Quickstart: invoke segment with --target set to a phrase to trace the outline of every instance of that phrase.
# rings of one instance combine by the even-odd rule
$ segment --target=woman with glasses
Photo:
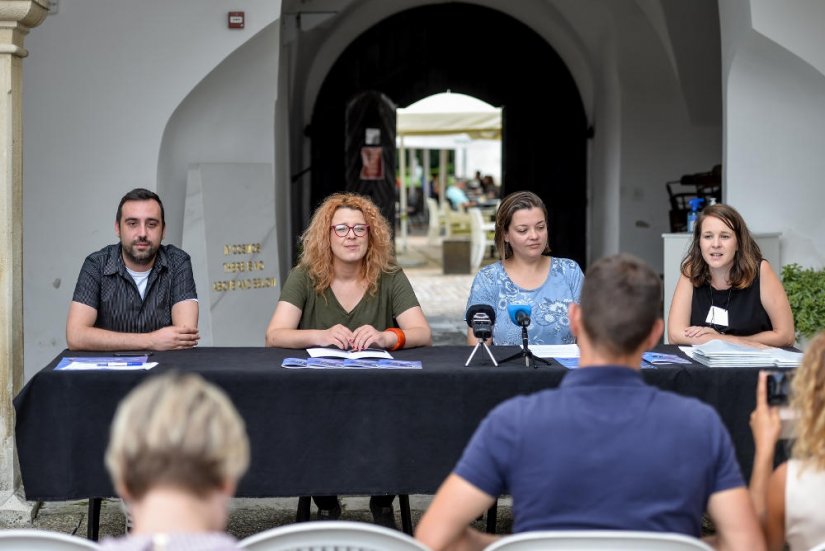
[[[337,193],[327,198],[315,212],[306,231],[301,238],[303,249],[298,264],[291,272],[282,288],[279,301],[266,332],[266,345],[271,347],[296,348],[327,346],[357,350],[373,347],[391,350],[431,345],[431,331],[409,282],[402,270],[394,264],[390,228],[377,207],[368,198],[350,193]]]
[[[370,347],[391,350],[431,345],[431,331],[409,281],[401,269],[394,263],[390,228],[374,203],[364,196],[348,193],[337,193],[328,197],[314,213],[308,228],[301,238],[303,248],[298,264],[290,273],[281,290],[280,298],[266,332],[266,346],[287,348],[326,347],[360,350]],[[370,507],[377,524],[394,525],[392,502],[394,496],[372,496]],[[319,510],[319,518],[334,519],[339,518],[341,510],[336,496],[314,497]]]
[[[681,266],[681,274],[674,293],[668,318],[668,339],[671,344],[700,344],[715,339],[746,345],[791,346],[794,342],[794,324],[789,302],[779,279],[762,255],[758,245],[752,237],[741,215],[732,207],[722,204],[707,206],[699,216],[694,228],[693,239]]]

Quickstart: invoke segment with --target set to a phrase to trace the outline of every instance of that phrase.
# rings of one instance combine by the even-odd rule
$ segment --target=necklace
[[[714,329],[721,334],[725,334],[729,327],[729,319],[728,324],[722,325],[714,323],[714,318],[716,310],[713,299],[713,290],[712,285],[708,284],[710,303],[711,301],[710,314],[710,318],[709,325]],[[729,310],[729,307],[733,286],[729,287],[724,310],[726,314]]]

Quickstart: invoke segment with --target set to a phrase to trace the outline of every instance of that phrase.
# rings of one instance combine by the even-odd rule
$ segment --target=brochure
[[[650,364],[655,365],[678,364],[683,364],[690,365],[691,361],[675,354],[659,353],[657,352],[649,351],[642,354],[642,356],[644,361]]]
[[[147,370],[157,365],[157,362],[147,362],[148,355],[141,355],[139,356],[88,357],[63,357],[55,369],[58,370]]]
[[[285,358],[280,366],[287,368],[320,369],[338,368],[349,369],[422,369],[422,363],[419,361],[409,361],[390,359],[349,359],[327,358],[310,358],[306,359],[298,358]]]
[[[360,351],[348,350],[343,350],[336,348],[328,348],[318,347],[316,348],[310,348],[306,349],[307,353],[314,358],[319,357],[352,359],[377,358],[392,359],[392,356],[386,350],[380,349],[374,349],[368,348]]]

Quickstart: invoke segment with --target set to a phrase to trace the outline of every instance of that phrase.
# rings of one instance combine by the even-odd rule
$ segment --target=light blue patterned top
[[[482,268],[474,278],[467,305],[482,304],[492,305],[496,312],[496,319],[493,330],[493,342],[497,345],[521,345],[521,328],[511,322],[506,306],[514,304],[526,304],[532,307],[531,323],[528,328],[529,344],[570,344],[576,342],[569,329],[568,307],[571,302],[578,303],[584,278],[583,272],[575,261],[564,258],[552,257],[548,277],[539,288],[531,290],[521,288],[510,279],[500,261]]]

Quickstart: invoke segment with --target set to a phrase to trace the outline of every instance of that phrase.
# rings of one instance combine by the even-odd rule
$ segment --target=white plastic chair
[[[428,243],[431,245],[435,245],[439,243],[441,228],[443,225],[443,218],[439,210],[438,202],[433,198],[428,197],[426,200],[429,220],[428,221]]]
[[[544,531],[526,532],[505,537],[487,547],[484,551],[534,551],[538,550],[561,551],[577,551],[581,550],[600,551],[713,551],[710,547],[699,539],[679,534],[635,531],[610,531],[589,530],[585,531]]]
[[[298,551],[322,549],[345,549],[349,551],[425,551],[429,549],[402,532],[383,527],[365,523],[346,521],[317,521],[299,523],[275,528],[249,537],[240,542],[240,547],[253,551]]]
[[[66,534],[44,530],[28,529],[12,529],[0,531],[0,550],[5,551],[86,551],[99,549],[97,544],[88,540]]]
[[[468,210],[470,218],[471,238],[471,253],[470,257],[471,265],[471,273],[477,272],[488,248],[495,244],[494,237],[490,237],[490,233],[495,231],[495,224],[492,222],[485,222],[480,208],[470,208]]]
[[[450,205],[450,201],[446,200],[441,203],[440,209],[442,217],[444,221],[445,233],[445,237],[449,238],[455,235],[468,235],[470,232],[470,217],[466,210],[463,206],[459,206],[458,210],[453,210]]]

